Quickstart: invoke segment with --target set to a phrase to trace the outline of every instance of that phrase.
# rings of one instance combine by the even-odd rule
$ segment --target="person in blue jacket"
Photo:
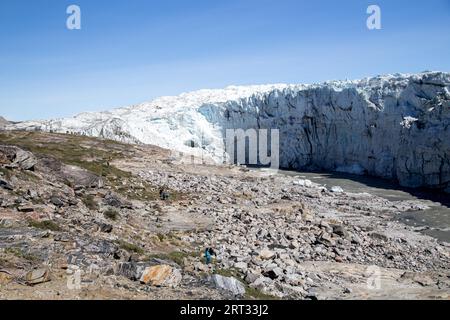
[[[213,256],[217,256],[215,252],[212,248],[206,248],[205,252],[205,256],[206,264],[209,265],[211,263],[212,259]]]

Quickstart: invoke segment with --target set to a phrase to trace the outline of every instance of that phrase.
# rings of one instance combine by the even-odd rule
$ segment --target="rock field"
[[[0,131],[0,299],[318,299],[450,299],[450,245],[438,241],[394,220],[396,215],[404,211],[424,209],[420,201],[393,202],[368,194],[351,194],[340,188],[325,187],[297,178],[249,170],[243,167],[208,164],[191,164],[158,147],[126,144],[75,135],[14,131]],[[213,247],[218,255],[211,265],[206,265],[202,254],[206,247]],[[168,200],[160,200],[162,190],[168,195]]]

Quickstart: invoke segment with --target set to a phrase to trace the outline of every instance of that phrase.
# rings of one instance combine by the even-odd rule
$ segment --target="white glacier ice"
[[[353,81],[332,81],[321,84],[295,85],[233,86],[220,90],[202,90],[171,97],[162,97],[147,103],[103,112],[84,113],[71,118],[40,121],[27,121],[8,127],[12,129],[39,130],[67,133],[67,132],[111,139],[129,143],[151,144],[182,152],[197,154],[202,153],[217,161],[222,161],[224,153],[224,134],[226,129],[280,129],[280,159],[282,168],[297,169],[317,169],[365,174],[396,180],[403,186],[437,188],[450,191],[450,74],[442,72],[426,72],[418,74],[394,74]]]

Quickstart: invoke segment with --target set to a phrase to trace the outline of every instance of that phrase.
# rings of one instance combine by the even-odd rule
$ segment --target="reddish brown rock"
[[[180,282],[182,278],[180,271],[171,267],[167,265],[159,265],[157,266],[153,266],[145,269],[142,276],[140,280],[141,283],[159,287],[176,287]]]

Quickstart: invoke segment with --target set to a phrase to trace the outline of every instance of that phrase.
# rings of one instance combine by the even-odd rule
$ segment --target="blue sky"
[[[295,0],[32,0],[0,0],[0,115],[12,120],[42,119],[69,116],[84,111],[95,111],[143,102],[162,95],[172,95],[203,88],[220,88],[234,84],[238,85],[270,83],[308,83],[336,79],[350,79],[387,73],[433,70],[450,71],[450,0],[407,1],[403,0],[347,0],[343,1],[325,0],[307,1]],[[369,4],[378,4],[382,11],[382,30],[371,31],[366,28],[366,10]],[[80,5],[82,13],[82,29],[70,31],[66,27],[66,8],[72,4]]]

